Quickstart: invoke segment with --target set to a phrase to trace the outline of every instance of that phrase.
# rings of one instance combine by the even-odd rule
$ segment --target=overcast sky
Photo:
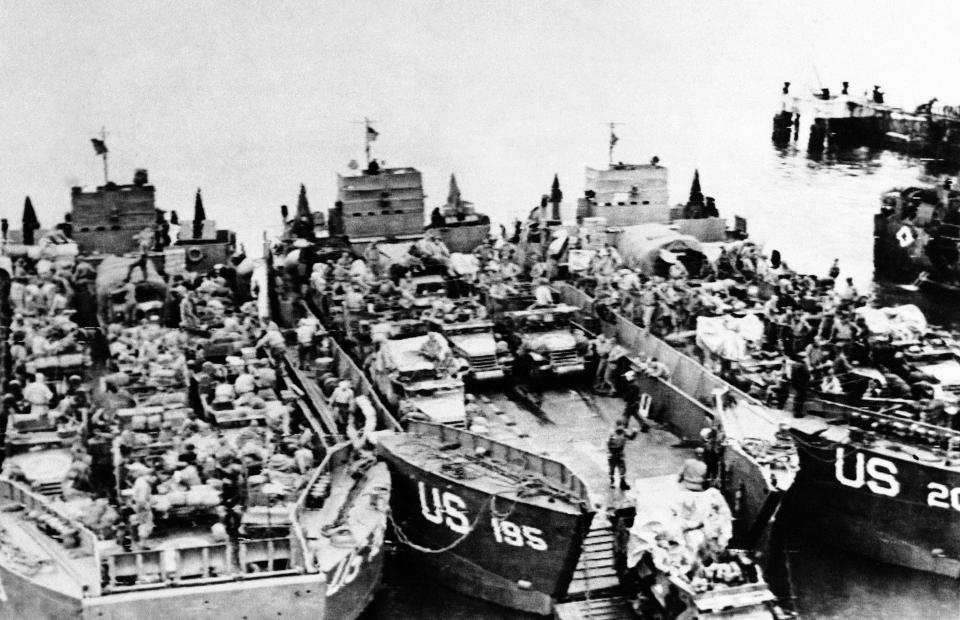
[[[606,120],[622,121],[619,159],[646,161],[654,152],[669,160],[675,199],[688,184],[692,168],[766,139],[781,80],[790,79],[801,88],[850,79],[858,91],[882,82],[892,102],[914,105],[929,96],[960,104],[960,82],[954,74],[960,55],[960,5],[955,3],[743,2],[255,2],[31,2],[0,1],[0,126],[4,153],[0,160],[0,211],[18,223],[24,195],[31,195],[45,225],[69,208],[69,186],[102,183],[102,172],[88,140],[106,125],[113,181],[129,182],[135,167],[148,167],[161,207],[189,215],[194,189],[203,186],[208,215],[250,231],[285,202],[294,203],[300,181],[306,184],[314,208],[327,207],[334,201],[335,173],[362,156],[362,130],[355,122],[369,115],[381,134],[374,151],[390,165],[414,165],[424,171],[430,207],[444,200],[448,173],[456,171],[464,197],[499,217],[527,210],[559,171],[568,199],[582,192],[583,166],[606,164]]]

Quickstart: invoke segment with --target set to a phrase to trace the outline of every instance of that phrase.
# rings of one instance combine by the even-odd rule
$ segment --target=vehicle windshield
[[[560,329],[565,329],[569,324],[571,316],[567,313],[544,312],[517,318],[516,325],[519,330],[527,333],[536,332],[554,331]]]

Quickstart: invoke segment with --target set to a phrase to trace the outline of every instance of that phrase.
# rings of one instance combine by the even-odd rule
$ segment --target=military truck
[[[509,376],[512,370],[514,358],[513,353],[502,336],[494,334],[494,322],[485,319],[471,318],[464,321],[444,317],[427,319],[427,323],[430,329],[441,334],[447,339],[454,355],[467,362],[466,377],[471,382],[499,381]]]
[[[514,374],[517,378],[537,382],[562,376],[581,375],[585,368],[585,356],[588,346],[588,340],[573,324],[579,310],[573,306],[562,304],[555,304],[548,306],[537,306],[526,309],[503,312],[502,327],[510,349],[515,357]]]
[[[448,343],[441,334],[431,333],[425,336],[382,341],[369,369],[370,378],[388,406],[396,412],[401,420],[419,419],[462,427],[465,423],[464,383],[459,376],[460,361],[453,357]]]

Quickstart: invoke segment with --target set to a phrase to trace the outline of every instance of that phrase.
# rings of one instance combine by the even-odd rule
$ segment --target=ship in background
[[[719,244],[747,240],[747,219],[733,216],[732,224],[720,215],[715,199],[702,192],[699,170],[695,170],[687,203],[670,205],[668,191],[668,170],[655,155],[648,164],[613,163],[613,150],[619,139],[614,132],[615,124],[611,124],[609,147],[609,166],[605,169],[586,167],[584,196],[576,200],[576,226],[562,221],[560,211],[563,193],[555,175],[549,194],[544,194],[539,207],[533,209],[525,222],[520,223],[514,237],[520,248],[522,262],[529,266],[544,256],[558,263],[557,276],[584,270],[596,256],[614,248],[622,255],[635,255],[642,258],[636,266],[648,275],[667,276],[672,265],[680,263],[692,277],[698,275],[708,255],[719,252]]]
[[[655,155],[648,164],[633,164],[613,161],[613,150],[619,139],[614,132],[615,124],[610,124],[609,163],[607,169],[585,168],[585,195],[577,201],[577,219],[587,222],[598,222],[610,228],[620,229],[647,224],[659,224],[668,227],[678,234],[691,236],[702,242],[724,241],[732,237],[746,237],[746,219],[736,216],[732,230],[725,219],[720,217],[714,198],[702,194],[699,171],[695,171],[687,204],[670,205],[668,190],[668,170]]]
[[[874,215],[874,262],[876,277],[898,283],[918,286],[921,291],[952,300],[960,299],[960,192],[953,188],[951,179],[946,179],[941,185],[892,189],[882,195],[880,211]]]
[[[911,110],[885,103],[886,95],[879,85],[873,85],[872,91],[858,95],[850,94],[850,82],[843,82],[840,94],[833,94],[830,88],[822,87],[806,96],[789,94],[791,82],[784,82],[779,110],[774,114],[772,140],[775,145],[782,147],[801,142],[800,117],[807,114],[813,119],[806,134],[808,156],[818,159],[829,153],[848,152],[863,147],[873,150],[886,149],[911,156],[937,160],[954,164],[960,163],[960,106],[943,105],[934,97]]]
[[[487,240],[489,233],[489,217],[476,211],[472,203],[462,200],[455,178],[452,174],[447,204],[435,209],[427,226],[424,191],[421,172],[413,167],[383,167],[371,154],[371,144],[380,134],[366,120],[365,141],[366,166],[358,173],[342,175],[337,173],[337,200],[326,219],[325,236],[347,240],[354,249],[361,250],[374,242],[392,244],[411,243],[421,239],[428,230],[433,231],[446,243],[451,251],[468,253]],[[354,160],[349,167],[357,169],[358,165]]]

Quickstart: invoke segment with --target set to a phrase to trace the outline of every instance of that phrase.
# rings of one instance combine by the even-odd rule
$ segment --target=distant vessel
[[[885,94],[878,85],[874,85],[872,92],[858,96],[849,94],[849,82],[844,82],[841,94],[832,94],[830,88],[821,88],[807,96],[789,95],[790,82],[785,82],[780,111],[774,115],[772,139],[775,144],[784,146],[799,139],[799,120],[801,113],[812,115],[807,149],[811,157],[820,157],[828,151],[848,151],[862,147],[877,149],[884,148],[914,156],[954,162],[960,161],[960,106],[938,105],[938,98],[933,98],[911,110],[890,105],[885,102]]]
[[[622,229],[637,225],[654,223],[668,225],[678,234],[691,235],[701,242],[725,241],[729,236],[742,237],[746,235],[746,221],[739,217],[735,218],[733,230],[728,231],[726,219],[720,218],[714,199],[701,192],[699,171],[695,171],[688,201],[683,205],[670,206],[668,191],[668,169],[660,163],[659,157],[653,157],[649,164],[613,163],[613,146],[619,141],[611,127],[610,150],[610,163],[607,169],[586,168],[585,195],[577,201],[577,218],[587,223],[595,223],[610,229]]]
[[[922,291],[950,298],[960,298],[960,192],[954,189],[949,179],[939,187],[913,187],[890,190],[883,195],[881,209],[874,217],[874,263],[877,276],[893,282],[918,285]]]

